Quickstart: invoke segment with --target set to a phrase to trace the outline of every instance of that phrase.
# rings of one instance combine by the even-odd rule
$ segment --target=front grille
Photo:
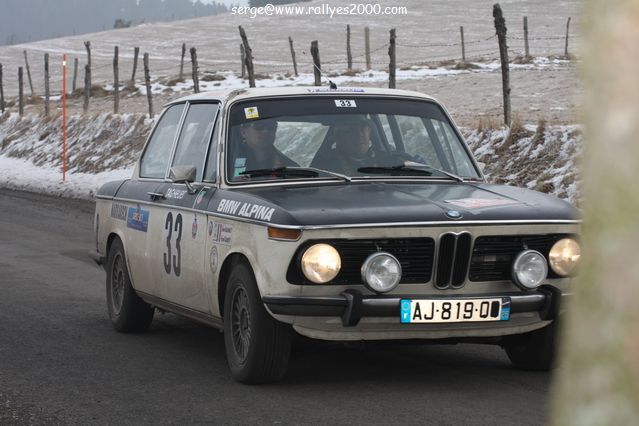
[[[388,252],[397,258],[402,268],[402,277],[400,283],[425,283],[431,280],[434,251],[434,240],[430,238],[403,238],[401,239],[347,240],[312,241],[305,244],[299,249],[292,261],[287,273],[287,280],[293,284],[311,284],[306,279],[300,269],[300,259],[305,250],[311,245],[318,243],[327,243],[335,247],[341,256],[342,268],[336,277],[329,284],[339,285],[344,284],[364,284],[361,278],[361,266],[369,255],[379,251]]]
[[[442,235],[440,239],[436,273],[435,286],[441,289],[451,287],[458,288],[463,286],[466,276],[470,256],[471,240],[471,235],[468,233],[457,234],[447,233]]]
[[[484,236],[476,238],[472,254],[468,280],[475,282],[482,281],[490,281],[511,280],[511,270],[512,264],[517,254],[526,249],[537,250],[548,259],[549,252],[555,242],[569,235],[559,234],[550,234],[546,235],[527,235],[505,236]],[[548,278],[557,278],[558,276],[549,268]]]

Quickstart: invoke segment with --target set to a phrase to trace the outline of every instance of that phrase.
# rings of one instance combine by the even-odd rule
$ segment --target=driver
[[[374,153],[371,147],[371,123],[366,119],[361,117],[346,124],[341,124],[335,128],[335,148],[333,151],[336,164],[331,167],[332,170],[349,175],[358,174],[358,168],[371,165],[373,163]]]
[[[278,150],[274,145],[275,137],[277,129],[277,121],[270,119],[266,119],[247,123],[240,125],[240,133],[242,140],[235,158],[235,176],[237,176],[242,172],[248,170],[270,169],[287,166],[299,166],[295,162]]]

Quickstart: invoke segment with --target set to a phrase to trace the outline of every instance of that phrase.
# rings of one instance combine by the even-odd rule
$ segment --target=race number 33
[[[339,107],[355,108],[356,107],[356,103],[355,100],[336,100],[334,101],[336,106]]]
[[[171,270],[176,276],[180,276],[181,268],[181,249],[180,244],[182,233],[182,214],[177,214],[174,221],[173,213],[169,212],[165,221],[164,230],[167,231],[166,242],[166,249],[163,255],[163,259],[165,271],[167,274],[171,274]],[[175,233],[175,239],[173,242],[173,235]],[[175,252],[173,254],[173,247]]]

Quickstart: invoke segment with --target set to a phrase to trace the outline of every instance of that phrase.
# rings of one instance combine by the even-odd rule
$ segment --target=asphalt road
[[[170,314],[156,316],[149,332],[135,335],[119,334],[112,329],[106,311],[104,284],[106,274],[89,260],[85,254],[93,244],[92,204],[0,189],[0,424],[116,424],[210,423],[215,424],[435,424],[439,425],[484,424],[544,424],[551,374],[514,371],[501,348],[481,345],[415,346],[394,345],[362,349],[337,345],[301,345],[295,349],[285,380],[275,385],[247,386],[232,381],[226,364],[222,333]]]

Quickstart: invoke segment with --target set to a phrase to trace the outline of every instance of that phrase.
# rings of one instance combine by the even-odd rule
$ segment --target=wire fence
[[[434,34],[430,39],[437,40],[446,39],[450,41],[418,42],[397,37],[396,44],[397,54],[396,69],[405,70],[415,67],[452,66],[465,62],[476,63],[498,61],[500,56],[496,33],[464,39],[462,34]],[[510,60],[515,62],[536,57],[570,57],[568,48],[577,42],[577,36],[570,34],[567,27],[566,34],[545,35],[536,37],[527,37],[515,31],[507,36]],[[330,53],[320,62],[324,71],[331,74],[352,76],[359,72],[364,79],[368,71],[388,71],[390,41],[370,48],[368,52],[358,52],[350,58],[352,69],[348,69],[349,62],[346,53],[334,48],[326,49]],[[254,61],[255,68],[260,78],[289,79],[293,77],[293,60],[283,60],[281,52],[275,60],[264,59],[263,55],[253,52],[259,58]],[[232,71],[235,77],[240,77],[241,61],[238,49],[237,57],[213,59],[203,56],[198,58],[197,76]],[[113,92],[113,58],[102,53],[92,56],[91,70],[92,84]],[[155,84],[164,82],[163,86],[166,90],[168,80],[176,80],[182,57],[177,50],[173,60],[165,54],[154,62],[152,57],[151,73]],[[4,98],[0,100],[1,108],[13,107],[20,102],[15,98],[18,92],[18,79],[4,67],[4,74],[0,67],[0,88]],[[67,85],[69,93],[75,85],[77,97],[84,88],[84,63],[78,66],[77,75],[73,76],[73,57],[68,61],[67,76]],[[122,55],[119,63],[120,87],[124,88],[131,80],[133,65],[128,56]],[[189,53],[184,59],[184,79],[181,90],[193,90],[193,81]],[[135,82],[144,95],[144,75],[140,53]],[[62,78],[60,67],[51,67],[51,87],[60,87]],[[304,79],[314,72],[309,60],[297,66]],[[54,100],[63,94],[59,91],[51,91],[48,96]],[[32,92],[24,79],[23,92],[25,97]],[[40,98],[44,98],[43,90],[34,88],[33,93]],[[571,71],[572,66],[551,69]],[[39,58],[35,63],[41,66]],[[38,87],[45,87],[39,81]],[[526,56],[526,44],[529,48]],[[27,100],[21,102],[26,105]]]

